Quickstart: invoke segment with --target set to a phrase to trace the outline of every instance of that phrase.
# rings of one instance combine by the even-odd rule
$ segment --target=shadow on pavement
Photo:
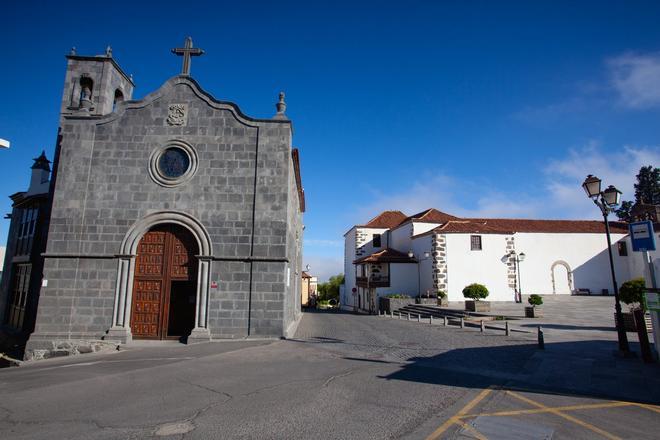
[[[658,364],[644,364],[640,358],[623,358],[615,355],[616,341],[589,340],[573,342],[546,343],[546,350],[539,350],[535,344],[457,349],[431,357],[412,358],[396,372],[380,378],[388,380],[398,380],[449,386],[483,388],[494,386],[532,390],[550,394],[575,395],[598,398],[619,399],[643,403],[660,403],[660,368]],[[631,344],[631,349],[639,351],[638,344]]]

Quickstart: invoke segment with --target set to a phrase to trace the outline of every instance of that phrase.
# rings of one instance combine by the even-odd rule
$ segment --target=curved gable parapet
[[[150,93],[140,100],[133,100],[118,102],[114,112],[107,115],[96,116],[79,114],[64,115],[65,120],[96,120],[98,125],[112,122],[122,117],[127,110],[144,108],[171,92],[176,86],[183,85],[187,85],[192,90],[194,94],[212,108],[226,110],[230,111],[235,118],[240,122],[246,125],[252,125],[256,123],[285,124],[291,125],[291,121],[287,119],[269,119],[255,118],[245,115],[235,103],[228,101],[223,101],[215,99],[211,94],[202,89],[200,85],[191,77],[183,75],[178,75],[169,79],[158,89]]]

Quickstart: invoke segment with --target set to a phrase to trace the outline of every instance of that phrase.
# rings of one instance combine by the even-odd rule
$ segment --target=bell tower
[[[113,112],[115,106],[118,102],[131,99],[134,86],[132,78],[126,75],[114,59],[112,55],[112,49],[108,46],[104,54],[93,56],[85,56],[77,55],[74,47],[67,57],[67,68],[61,107],[61,115],[79,114],[84,115],[105,115]]]

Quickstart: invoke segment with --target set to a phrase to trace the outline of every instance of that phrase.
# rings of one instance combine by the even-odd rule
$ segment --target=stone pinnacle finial
[[[106,48],[105,55],[107,57],[112,58],[112,49],[110,45],[109,44]]]
[[[74,56],[76,55],[76,48],[75,46],[71,48],[70,53],[69,55]]]
[[[277,108],[277,114],[279,115],[283,115],[286,110],[286,102],[284,102],[284,92],[280,92],[280,98],[279,102],[275,105],[276,110]]]

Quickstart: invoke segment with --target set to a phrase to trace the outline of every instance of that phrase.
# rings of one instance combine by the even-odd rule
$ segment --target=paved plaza
[[[6,439],[129,439],[148,438],[199,439],[222,438],[309,439],[457,438],[522,439],[549,438],[654,438],[660,427],[659,366],[643,364],[639,358],[625,359],[614,357],[616,332],[608,328],[610,298],[575,298],[568,305],[601,309],[604,316],[581,326],[579,337],[568,328],[579,324],[579,314],[564,321],[546,312],[548,342],[544,351],[537,348],[534,333],[515,331],[508,337],[498,330],[453,327],[341,312],[306,312],[294,339],[214,342],[187,346],[172,343],[140,344],[109,354],[93,354],[31,363],[18,368],[0,370],[0,430]],[[519,320],[513,329],[526,330],[527,321]]]

